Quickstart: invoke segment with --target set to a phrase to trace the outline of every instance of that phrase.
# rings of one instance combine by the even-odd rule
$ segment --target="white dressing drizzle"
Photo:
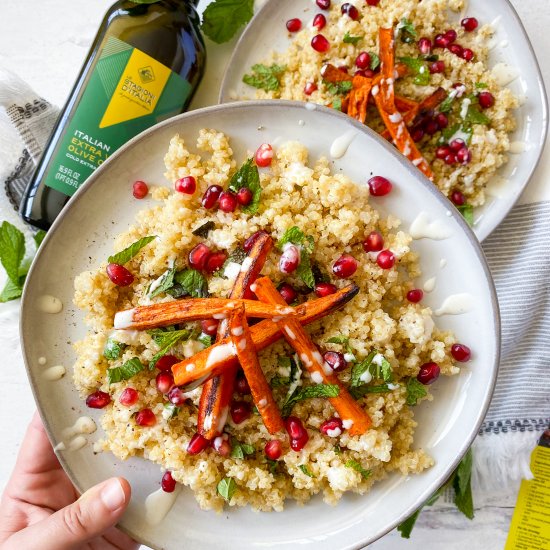
[[[147,523],[154,526],[159,525],[169,513],[175,502],[179,493],[179,489],[176,485],[176,489],[172,493],[168,493],[162,490],[161,488],[147,496],[145,501],[146,519]]]
[[[66,371],[65,367],[60,365],[56,365],[58,366],[53,366],[47,369],[43,373],[43,378],[49,381],[56,381],[61,379],[65,375]]]
[[[427,212],[421,211],[411,225],[409,232],[412,238],[416,240],[424,238],[427,238],[435,240],[444,240],[450,237],[452,233],[446,224],[439,220],[430,221]]]
[[[62,311],[63,307],[62,301],[55,297],[50,295],[43,295],[38,298],[37,303],[38,309],[43,312],[50,314],[56,314]]]
[[[437,316],[448,315],[456,315],[463,314],[473,309],[474,305],[474,300],[473,296],[467,293],[461,293],[447,297],[439,309],[435,310],[434,314]]]
[[[347,151],[353,140],[358,133],[354,130],[350,130],[345,133],[334,140],[331,146],[330,150],[330,154],[332,158],[337,159],[342,158]]]

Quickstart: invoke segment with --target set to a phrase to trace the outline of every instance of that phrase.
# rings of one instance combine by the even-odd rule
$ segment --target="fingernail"
[[[120,482],[117,478],[109,480],[101,490],[100,496],[102,501],[109,510],[114,511],[123,506],[125,502],[125,494]]]

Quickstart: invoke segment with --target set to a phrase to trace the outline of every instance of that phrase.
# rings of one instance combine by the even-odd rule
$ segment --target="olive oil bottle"
[[[199,29],[199,17],[195,10],[196,0],[119,0],[108,10],[75,85],[61,114],[35,173],[26,190],[21,209],[23,219],[36,227],[47,230],[66,203],[92,172],[98,167],[118,148],[134,136],[154,124],[184,111],[200,81],[204,70],[206,55]]]

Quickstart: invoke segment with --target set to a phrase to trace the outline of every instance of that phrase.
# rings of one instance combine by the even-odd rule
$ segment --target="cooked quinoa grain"
[[[101,422],[105,434],[102,447],[120,459],[138,455],[172,472],[174,480],[191,488],[201,508],[220,510],[225,503],[215,490],[221,478],[232,477],[238,487],[229,505],[249,506],[262,511],[281,510],[287,497],[303,503],[319,492],[328,503],[335,504],[347,490],[364,495],[374,483],[394,471],[403,475],[419,473],[434,463],[430,456],[414,446],[414,408],[406,404],[408,379],[414,379],[422,363],[437,361],[443,375],[458,374],[449,351],[455,339],[434,325],[431,309],[407,301],[405,295],[413,286],[412,279],[420,274],[416,255],[410,249],[411,239],[395,217],[382,218],[369,204],[369,188],[355,184],[344,175],[331,173],[327,158],[309,159],[306,147],[293,141],[277,147],[271,168],[261,171],[262,194],[258,214],[225,213],[200,207],[200,198],[209,184],[225,185],[238,167],[227,136],[214,130],[201,130],[193,154],[180,136],[173,137],[165,160],[169,182],[193,174],[200,188],[191,199],[160,187],[151,192],[160,205],[139,213],[135,224],[115,240],[116,252],[147,235],[158,236],[125,266],[136,276],[132,286],[116,287],[105,274],[106,263],[75,278],[75,304],[87,313],[88,337],[76,344],[77,360],[74,366],[74,382],[83,397],[99,389],[110,393],[113,401],[104,411]],[[393,384],[387,393],[372,393],[358,400],[372,418],[372,427],[364,435],[352,437],[345,429],[339,437],[324,436],[318,428],[336,413],[326,399],[316,398],[298,402],[292,411],[306,426],[310,439],[301,453],[289,450],[287,436],[279,435],[285,452],[277,463],[267,462],[263,447],[271,438],[257,413],[237,426],[229,417],[225,430],[233,446],[240,442],[253,447],[253,453],[242,458],[224,457],[211,448],[193,456],[185,451],[197,428],[197,410],[201,387],[188,393],[189,400],[173,418],[155,384],[156,369],[149,372],[147,366],[159,348],[148,332],[112,330],[115,312],[173,298],[165,294],[150,299],[147,294],[150,284],[169,268],[185,269],[189,250],[202,241],[213,250],[233,251],[260,228],[278,239],[293,225],[314,238],[313,262],[329,274],[333,263],[343,252],[353,255],[360,265],[352,279],[361,290],[343,309],[307,327],[308,333],[321,350],[342,351],[342,345],[326,342],[334,336],[346,336],[358,362],[375,350],[391,364]],[[382,270],[362,248],[363,238],[374,230],[380,231],[399,263],[392,270]],[[278,361],[294,352],[282,339],[259,353],[260,364],[268,380],[290,374]],[[119,366],[136,356],[147,367],[127,381],[108,384],[106,369]],[[280,253],[275,247],[261,272],[278,284],[284,280],[304,293],[304,284],[294,276],[284,278],[278,267]],[[227,297],[234,281],[220,273],[208,277],[208,290],[212,296]],[[169,353],[181,358],[190,357],[204,346],[194,339],[176,345]],[[139,427],[134,420],[135,412],[150,407],[158,420],[154,427]],[[102,351],[108,338],[127,344],[117,359],[107,360]],[[127,386],[139,391],[139,401],[128,408],[119,403],[119,396]],[[210,220],[215,225],[206,239],[193,235],[192,231]],[[276,401],[281,405],[289,388],[284,385],[273,389]],[[338,374],[346,385],[350,379],[350,367]],[[305,371],[300,382],[304,386],[313,384]],[[332,281],[341,288],[350,281]],[[311,295],[301,295],[301,300],[314,299]],[[199,323],[188,323],[191,330]],[[250,401],[249,395],[238,399]]]

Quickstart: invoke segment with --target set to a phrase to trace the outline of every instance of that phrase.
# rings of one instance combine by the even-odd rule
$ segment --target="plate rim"
[[[540,94],[542,113],[542,131],[537,142],[538,149],[536,159],[522,184],[512,193],[513,199],[496,224],[477,237],[480,242],[485,241],[502,223],[516,205],[528,186],[541,161],[548,138],[550,124],[549,117],[549,100],[539,61],[529,36],[521,19],[511,0],[491,0],[495,3],[499,2],[510,9],[526,44],[535,68],[535,74]],[[277,0],[268,0],[254,15],[241,34],[225,67],[218,96],[218,104],[225,104],[234,102],[229,98],[229,79],[233,72],[234,62],[242,44],[252,31],[253,25],[266,14],[271,14],[271,10],[276,11]],[[284,100],[251,100],[255,101],[286,101]],[[376,137],[382,141],[387,142],[376,133]],[[418,167],[413,168],[421,173]],[[497,6],[495,12],[499,11]]]
[[[370,128],[344,114],[327,107],[316,105],[315,110],[321,112],[324,116],[339,117],[349,126],[365,134],[387,150],[407,171],[419,179],[422,186],[440,202],[442,207],[451,212],[451,216],[460,226],[482,268],[488,288],[493,315],[492,329],[495,348],[492,360],[492,375],[479,411],[454,460],[447,465],[439,479],[429,485],[415,500],[413,504],[373,537],[368,537],[346,547],[345,550],[359,550],[384,536],[418,509],[439,487],[442,481],[454,470],[473,442],[485,417],[494,393],[499,369],[501,352],[501,321],[499,305],[493,278],[489,269],[481,244],[463,217],[455,208],[448,208],[452,203],[420,172],[390,144],[381,138]],[[31,360],[27,352],[26,340],[32,338],[27,325],[32,314],[30,307],[29,289],[35,276],[39,271],[43,255],[74,206],[83,199],[94,184],[112,164],[138,143],[171,126],[180,126],[187,119],[200,118],[206,113],[254,108],[282,110],[295,109],[302,111],[307,102],[276,100],[258,100],[219,104],[183,113],[153,126],[134,137],[120,148],[102,165],[96,170],[76,192],[55,220],[39,248],[26,279],[21,301],[21,314],[19,324],[21,347],[26,372],[37,408],[51,444],[55,442],[53,431],[38,399],[37,388],[39,382],[31,366]],[[80,493],[85,491],[62,454],[55,454],[70,480]],[[139,536],[122,525],[117,525],[124,533],[156,550],[163,550],[160,546]]]

